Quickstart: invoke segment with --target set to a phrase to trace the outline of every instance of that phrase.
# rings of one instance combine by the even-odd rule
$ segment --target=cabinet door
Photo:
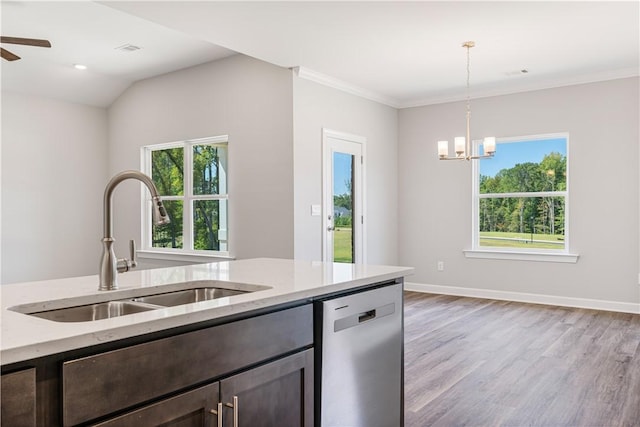
[[[106,427],[129,427],[152,426],[175,427],[199,427],[208,426],[212,427],[218,425],[217,416],[212,410],[217,412],[219,399],[219,383],[215,383],[176,396],[125,414],[123,415],[95,425]]]
[[[36,382],[35,369],[32,368],[4,375],[0,379],[1,408],[0,423],[6,426],[21,427],[36,426]]]
[[[224,406],[224,427],[271,427],[276,426],[299,427],[312,427],[314,414],[313,391],[313,350],[307,350],[258,367],[221,381],[221,395]]]

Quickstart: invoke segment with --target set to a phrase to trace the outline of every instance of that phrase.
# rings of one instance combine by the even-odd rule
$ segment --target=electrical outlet
[[[440,271],[444,271],[444,262],[442,261],[438,261],[437,264],[437,270]]]

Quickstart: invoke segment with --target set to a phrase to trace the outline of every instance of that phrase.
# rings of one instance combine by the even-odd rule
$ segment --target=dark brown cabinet
[[[221,381],[221,397],[223,405],[225,427],[270,427],[277,426],[300,427],[313,427],[314,412],[313,400],[313,350],[310,349],[275,361],[228,378]]]
[[[217,403],[222,402],[224,426],[236,427],[232,422],[235,416],[240,425],[256,427],[279,425],[309,427],[313,422],[313,349],[313,312],[311,304],[307,304],[228,323],[63,361],[61,372],[61,395],[62,425],[69,426],[89,423],[111,426],[145,425],[190,426],[217,425]],[[219,384],[196,389],[206,384]]]
[[[276,426],[299,427],[313,427],[313,350],[309,349],[257,367],[214,383],[138,409],[94,425],[98,427],[136,427],[140,426],[191,427],[213,426],[220,427],[271,427]]]
[[[36,425],[36,372],[34,368],[30,368],[16,372],[3,375],[0,379],[1,407],[0,424],[4,426],[21,427],[31,427]]]

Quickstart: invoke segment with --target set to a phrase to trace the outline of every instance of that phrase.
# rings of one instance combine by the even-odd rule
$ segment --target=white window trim
[[[490,197],[492,195],[479,195],[479,161],[472,161],[472,234],[471,249],[464,249],[465,257],[470,258],[513,260],[544,262],[577,263],[579,254],[570,253],[569,211],[570,207],[569,198],[570,157],[569,152],[569,132],[556,133],[523,136],[517,137],[497,138],[496,144],[514,142],[519,142],[543,139],[566,138],[566,155],[567,159],[566,172],[566,191],[519,193],[505,193],[500,196],[513,197],[542,197],[554,195],[564,197],[565,205],[565,244],[563,249],[528,249],[492,247],[479,245],[479,199]],[[473,147],[477,153],[482,140],[473,140]]]
[[[228,187],[225,195],[201,195],[193,196],[192,191],[192,178],[191,173],[185,173],[184,180],[185,189],[190,189],[182,196],[163,196],[161,200],[183,200],[183,248],[156,248],[151,246],[151,206],[149,194],[142,187],[141,192],[141,235],[142,249],[136,252],[142,258],[150,258],[168,260],[202,262],[219,259],[235,259],[229,250],[225,251],[201,250],[186,249],[192,247],[192,238],[191,233],[193,226],[193,215],[190,205],[193,200],[230,200]],[[142,146],[140,151],[141,165],[141,170],[148,174],[151,169],[151,159],[150,152],[169,148],[184,147],[184,164],[192,164],[192,151],[185,148],[194,145],[206,145],[225,144],[227,148],[227,156],[229,156],[229,135],[220,135],[213,137],[209,137]],[[230,218],[227,218],[227,237],[230,226]],[[227,248],[231,246],[227,239]]]
[[[465,257],[468,258],[485,259],[508,260],[534,261],[539,262],[575,263],[576,263],[580,255],[569,253],[558,253],[532,252],[517,251],[507,250],[507,248],[498,248],[500,249],[486,250],[464,250]]]
[[[199,263],[208,262],[212,262],[220,260],[232,260],[236,258],[229,255],[222,255],[221,253],[209,254],[190,252],[177,253],[173,251],[159,250],[152,250],[147,249],[143,250],[138,250],[137,254],[139,258],[167,260]]]

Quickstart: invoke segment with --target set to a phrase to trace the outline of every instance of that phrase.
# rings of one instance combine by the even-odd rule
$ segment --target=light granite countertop
[[[321,296],[412,274],[414,268],[393,266],[329,263],[260,258],[148,270],[134,271],[119,275],[119,290],[98,292],[98,275],[0,286],[1,296],[1,335],[0,362],[4,365],[75,349],[228,316],[277,305]],[[221,287],[230,288],[267,289],[249,293],[190,304],[164,308],[102,320],[82,322],[56,322],[14,311],[17,306],[23,311],[33,312],[177,290],[201,281],[218,282]]]

